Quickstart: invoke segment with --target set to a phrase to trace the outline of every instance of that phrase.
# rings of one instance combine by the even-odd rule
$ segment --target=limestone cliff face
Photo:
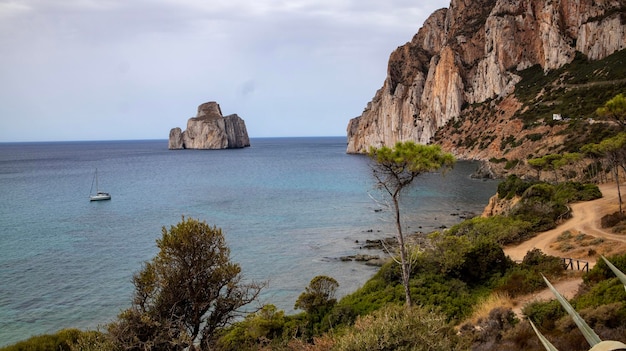
[[[390,56],[387,76],[382,87],[367,105],[361,116],[350,120],[348,127],[348,153],[363,153],[371,146],[393,145],[397,141],[412,140],[426,145],[440,127],[459,116],[464,105],[483,102],[489,99],[506,96],[512,92],[516,83],[520,81],[517,71],[539,64],[545,71],[561,67],[574,59],[577,50],[593,60],[601,59],[626,47],[626,5],[620,0],[452,0],[448,9],[440,9],[431,15],[410,42],[396,49]]]
[[[250,142],[244,120],[235,114],[229,115],[223,118],[220,106],[215,102],[208,102],[199,106],[197,116],[188,120],[187,124],[187,128],[184,132],[179,128],[173,128],[170,132],[168,145],[169,149],[214,149],[241,148],[250,146]]]

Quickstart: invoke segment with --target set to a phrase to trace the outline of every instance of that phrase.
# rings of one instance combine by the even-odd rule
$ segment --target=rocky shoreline
[[[395,250],[398,246],[397,240],[395,236],[378,239],[366,239],[365,241],[355,240],[355,250],[370,250],[374,252],[378,252],[381,254],[373,253],[357,253],[350,255],[341,256],[337,258],[329,258],[332,260],[337,260],[343,262],[358,262],[366,265],[379,267],[383,265],[391,259],[386,251],[389,250]],[[415,243],[424,244],[425,235],[426,233],[420,231],[416,232],[413,232],[407,235],[407,239]],[[461,211],[449,214],[452,216],[456,216],[461,220],[470,219],[478,215],[469,211]],[[436,228],[443,230],[448,229],[444,224]],[[372,233],[375,231],[371,229],[367,233]],[[376,210],[378,213],[380,210]]]

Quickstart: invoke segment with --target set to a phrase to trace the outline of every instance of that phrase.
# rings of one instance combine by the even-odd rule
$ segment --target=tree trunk
[[[395,210],[395,214],[397,233],[397,238],[399,243],[400,249],[400,253],[402,273],[402,282],[404,287],[405,293],[405,302],[407,306],[412,306],[412,299],[411,299],[409,283],[410,279],[410,270],[409,263],[407,257],[406,249],[401,225],[399,205],[398,201],[397,196],[393,196],[393,202]]]
[[[615,178],[617,189],[619,205],[619,210],[620,216],[623,216],[622,203],[621,191],[620,187],[619,174],[619,169],[616,167],[614,167],[615,170],[614,175],[615,173]]]
[[[622,203],[619,174],[619,164],[618,159],[616,155],[613,154],[611,155],[612,171],[617,188],[618,199],[619,205],[619,212],[621,218],[623,216]]]

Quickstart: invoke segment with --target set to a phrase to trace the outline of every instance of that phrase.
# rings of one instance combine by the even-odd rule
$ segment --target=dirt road
[[[513,260],[521,261],[528,251],[537,248],[547,254],[559,257],[568,257],[581,259],[589,262],[589,267],[592,268],[599,257],[598,255],[588,256],[588,249],[581,248],[565,252],[558,250],[557,239],[561,234],[567,231],[574,233],[583,233],[596,238],[603,238],[604,242],[602,247],[595,247],[597,254],[626,253],[626,235],[615,234],[600,227],[600,219],[605,215],[619,211],[618,193],[615,183],[599,185],[603,197],[596,200],[577,203],[571,205],[573,216],[553,230],[543,232],[521,244],[504,248],[505,253]],[[574,296],[583,280],[578,274],[553,283],[557,290],[568,299]],[[532,301],[543,301],[555,298],[548,288],[536,293],[515,299],[513,311],[521,317],[521,307]],[[626,190],[623,186],[622,190]]]
[[[576,203],[571,205],[573,216],[569,219],[561,224],[555,229],[543,232],[532,238],[518,245],[505,247],[504,250],[506,254],[514,260],[522,260],[527,252],[535,248],[539,249],[545,253],[554,256],[563,257],[564,253],[550,246],[555,243],[559,235],[566,231],[584,233],[596,237],[619,242],[626,243],[626,236],[622,235],[614,234],[604,229],[600,228],[600,221],[601,217],[607,214],[616,212],[619,208],[617,189],[614,183],[600,185],[599,187],[604,197],[596,200]],[[589,261],[591,266],[595,265],[596,257],[574,257],[577,256],[586,256],[581,252],[573,253],[567,257],[577,258]]]

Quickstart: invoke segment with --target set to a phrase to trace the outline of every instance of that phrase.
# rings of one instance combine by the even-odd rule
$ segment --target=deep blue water
[[[234,261],[240,263],[247,279],[269,282],[260,302],[274,304],[291,314],[297,297],[314,276],[322,274],[334,277],[340,284],[340,296],[353,291],[365,282],[377,269],[362,264],[339,262],[337,257],[361,252],[356,241],[392,236],[393,231],[388,212],[374,212],[382,207],[369,196],[377,197],[367,157],[345,154],[345,137],[321,138],[272,138],[252,139],[250,148],[230,150],[167,150],[167,141],[126,141],[27,143],[0,143],[0,347],[41,333],[51,333],[63,328],[95,328],[114,319],[119,312],[130,304],[133,289],[131,275],[156,254],[155,240],[161,236],[161,227],[175,225],[183,216],[197,218],[223,229]],[[415,181],[417,185],[405,196],[403,209],[407,216],[406,225],[416,230],[429,231],[442,225],[449,226],[461,221],[455,213],[463,211],[480,213],[496,189],[496,182],[469,179],[476,165],[468,162],[461,162],[443,178],[440,174],[427,174]],[[88,197],[96,167],[100,178],[100,188],[112,194],[112,201],[90,202]]]

